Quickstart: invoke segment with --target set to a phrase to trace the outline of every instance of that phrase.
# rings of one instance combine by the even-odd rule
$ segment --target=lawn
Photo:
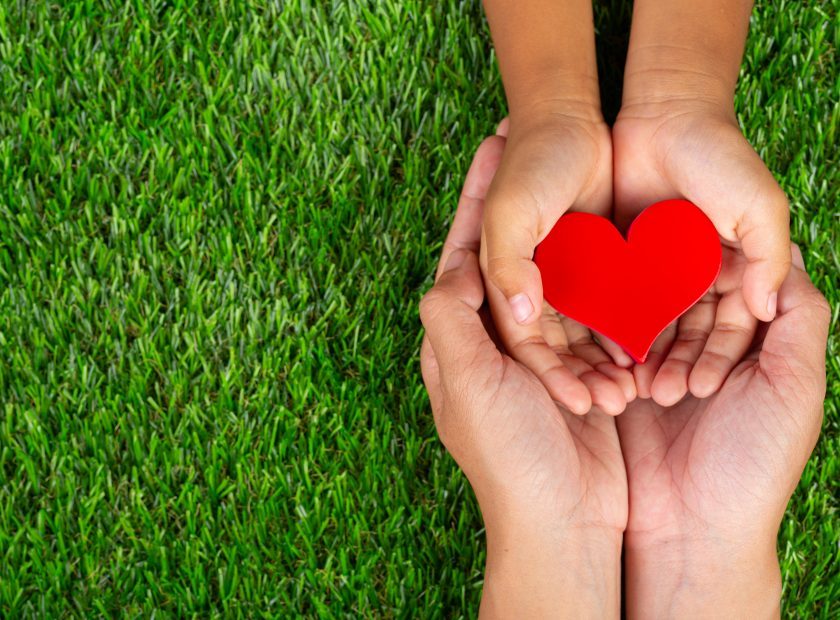
[[[505,113],[504,98],[479,1],[360,0],[135,0],[19,1],[0,5],[0,616],[167,616],[171,615],[472,616],[480,596],[484,556],[481,517],[467,482],[436,437],[419,370],[418,300],[426,289],[472,152]],[[760,2],[755,12],[736,104],[743,129],[791,198],[793,238],[803,245],[809,270],[834,307],[824,434],[790,505],[779,538],[786,613],[794,618],[839,616],[840,342],[840,201],[838,197],[838,0]],[[622,2],[604,0],[597,7],[606,112],[615,115],[629,9]]]

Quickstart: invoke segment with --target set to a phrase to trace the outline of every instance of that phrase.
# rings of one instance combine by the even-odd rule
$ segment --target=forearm
[[[518,115],[531,113],[534,108],[559,106],[565,111],[576,114],[589,114],[600,109],[591,0],[483,0],[501,72],[511,116],[514,121]]]
[[[755,541],[745,537],[743,544],[734,544],[711,540],[659,542],[653,545],[636,544],[630,540],[625,541],[625,605],[628,618],[732,617],[737,618],[778,618],[780,611],[781,579],[774,540]]]
[[[653,104],[676,99],[693,100],[703,103],[731,107],[748,29],[753,0],[636,0],[625,72],[623,105]]]
[[[567,531],[536,527],[500,529],[489,527],[487,531],[488,555],[480,614],[481,618],[605,618],[618,617],[620,609],[620,578],[621,532],[605,530]]]

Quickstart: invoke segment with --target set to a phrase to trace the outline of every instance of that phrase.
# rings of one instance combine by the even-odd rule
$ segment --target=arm
[[[593,368],[586,368],[576,359],[564,359],[548,345],[541,320],[543,298],[540,274],[532,260],[535,247],[569,208],[608,216],[612,205],[612,152],[610,133],[600,111],[591,0],[485,0],[485,7],[499,62],[509,107],[509,120],[499,132],[508,135],[502,161],[488,193],[482,229],[481,266],[487,282],[487,296],[499,337],[512,357],[530,369],[543,383],[555,400],[575,413],[584,414],[594,405],[614,415],[624,409],[625,402],[613,403],[602,389],[615,392],[614,381]],[[595,378],[588,386],[580,376]]]
[[[647,543],[632,539],[625,545],[625,565],[626,609],[628,618],[700,618],[724,616],[734,618],[779,618],[782,586],[781,577],[776,551],[775,531],[759,538],[751,539],[746,535],[739,541],[725,541],[701,536],[692,540],[679,539]]]
[[[552,530],[544,524],[500,524],[486,521],[487,531],[487,560],[480,614],[481,618],[603,618],[618,617],[620,608],[621,560],[621,533],[606,528],[602,531],[574,531]]]
[[[770,173],[739,132],[733,101],[752,5],[750,0],[638,0],[635,4],[625,75],[622,109],[614,133],[617,179],[625,176],[632,165],[621,160],[635,149],[637,155],[648,144],[646,170],[659,170],[661,177],[646,184],[650,187],[663,182],[702,208],[715,224],[723,238],[738,243],[751,264],[744,277],[743,296],[750,311],[757,320],[770,321],[775,316],[778,290],[790,266],[787,199]],[[632,203],[644,189],[632,187],[632,180],[616,181],[617,205]]]
[[[589,114],[590,108],[599,106],[599,97],[591,0],[570,0],[559,2],[552,0],[485,0],[484,5],[500,67],[512,120],[524,114],[532,114],[535,108],[550,107],[559,104]]]
[[[651,357],[636,385],[640,394],[652,397],[659,405],[672,405],[689,392],[702,399],[717,391],[749,347],[759,321],[771,321],[776,314],[779,288],[790,268],[789,210],[786,195],[740,130],[734,108],[734,97],[752,6],[749,0],[636,0],[625,74],[622,108],[613,129],[615,219],[625,227],[646,206],[664,198],[683,197],[697,204],[710,218],[731,253],[732,264],[746,264],[742,277],[728,282],[719,279],[714,293],[690,312],[660,343],[661,356]]]
[[[720,111],[734,116],[733,100],[753,2],[748,0],[637,0],[634,5],[633,21],[625,71],[623,106],[659,104],[667,104],[675,99],[700,102],[717,107]]]

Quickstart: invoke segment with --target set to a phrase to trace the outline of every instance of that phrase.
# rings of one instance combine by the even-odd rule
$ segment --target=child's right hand
[[[554,103],[551,110],[538,110],[503,121],[498,133],[507,137],[501,164],[492,182],[486,202],[482,233],[481,264],[486,278],[488,300],[500,338],[507,352],[539,377],[553,398],[575,413],[586,413],[593,404],[615,415],[625,408],[625,396],[635,397],[635,389],[620,389],[626,382],[627,370],[617,367],[605,352],[605,348],[622,366],[630,366],[631,359],[614,345],[598,343],[584,327],[576,325],[586,333],[569,335],[569,328],[547,307],[543,313],[543,296],[540,274],[532,259],[535,247],[543,240],[560,217],[568,210],[585,211],[609,217],[612,203],[612,152],[610,131],[598,110],[575,103]],[[579,343],[569,342],[573,336]]]

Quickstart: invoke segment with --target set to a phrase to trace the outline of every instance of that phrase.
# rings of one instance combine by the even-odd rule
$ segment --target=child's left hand
[[[639,396],[650,397],[663,406],[673,405],[689,391],[700,399],[715,392],[747,351],[755,335],[758,321],[771,321],[776,314],[777,292],[790,268],[788,199],[740,131],[733,113],[699,101],[679,101],[624,106],[613,129],[615,221],[624,229],[645,207],[663,199],[683,197],[698,205],[709,217],[720,234],[725,247],[723,272],[709,294],[658,338],[646,363],[635,368]]]

